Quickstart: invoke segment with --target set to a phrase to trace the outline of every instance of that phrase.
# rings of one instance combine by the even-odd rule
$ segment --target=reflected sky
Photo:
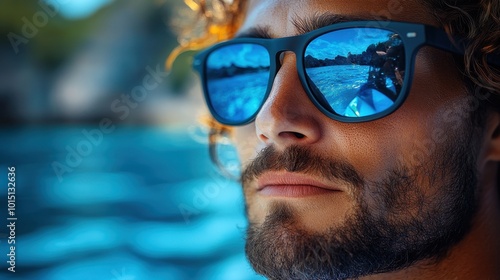
[[[352,54],[360,54],[364,51],[372,44],[376,44],[387,41],[389,37],[394,32],[390,31],[372,28],[354,28],[352,29],[346,29],[333,32],[327,33],[313,40],[306,49],[306,56],[309,55],[319,59],[333,58],[338,55],[347,56],[349,52]]]
[[[233,64],[242,67],[264,67],[269,66],[270,62],[269,54],[265,48],[259,45],[253,44],[237,44],[223,47],[215,51],[209,56],[208,61],[208,66],[212,68],[218,68],[227,67]]]

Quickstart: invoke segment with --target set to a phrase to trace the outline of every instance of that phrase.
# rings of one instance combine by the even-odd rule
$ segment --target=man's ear
[[[491,114],[487,123],[488,126],[487,129],[486,139],[488,147],[486,156],[488,160],[500,162],[500,111],[493,111]]]

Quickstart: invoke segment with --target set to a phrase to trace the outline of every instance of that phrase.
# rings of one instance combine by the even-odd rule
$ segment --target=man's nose
[[[292,145],[303,145],[317,143],[321,138],[321,117],[322,113],[317,109],[307,95],[299,79],[296,64],[296,56],[292,53],[287,53],[282,60],[282,64],[274,80],[270,94],[256,118],[255,124],[258,138],[267,145],[276,145],[282,148]]]

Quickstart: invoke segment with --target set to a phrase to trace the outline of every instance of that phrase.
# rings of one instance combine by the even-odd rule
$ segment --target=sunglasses
[[[333,120],[350,123],[372,121],[386,116],[394,112],[404,101],[410,91],[414,69],[416,53],[422,46],[427,45],[446,51],[463,55],[463,46],[455,45],[443,30],[421,24],[386,21],[358,21],[334,24],[301,35],[275,39],[253,38],[238,38],[217,44],[195,55],[193,66],[200,74],[204,93],[210,112],[219,123],[232,126],[248,124],[253,121],[270,93],[274,79],[281,64],[281,55],[287,50],[295,53],[299,79],[308,97],[320,111]]]

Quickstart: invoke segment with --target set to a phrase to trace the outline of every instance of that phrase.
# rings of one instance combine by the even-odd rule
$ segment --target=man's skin
[[[280,153],[290,146],[300,146],[327,157],[347,161],[365,180],[373,182],[384,180],[386,173],[401,164],[413,169],[420,164],[436,162],[437,153],[445,144],[456,145],[460,138],[454,136],[460,133],[466,117],[446,121],[444,113],[464,105],[464,98],[471,95],[466,90],[458,69],[454,66],[451,54],[429,47],[425,47],[418,52],[412,86],[408,98],[401,107],[392,114],[376,121],[352,124],[335,121],[322,114],[311,102],[304,91],[297,74],[295,55],[288,52],[284,55],[281,67],[275,79],[271,93],[253,124],[236,128],[236,141],[244,167],[265,147],[272,146]],[[469,151],[475,153],[478,183],[475,187],[477,208],[473,216],[471,229],[438,263],[421,261],[401,270],[368,276],[361,279],[500,279],[500,197],[498,185],[498,163],[500,159],[500,116],[499,112],[489,111],[476,149]],[[305,172],[294,173],[283,171],[273,171],[244,182],[244,186],[249,222],[257,226],[263,224],[267,215],[274,211],[276,202],[287,205],[294,212],[294,225],[309,233],[321,233],[330,228],[342,226],[349,215],[355,211],[357,203],[351,190],[339,180],[333,181],[319,175]],[[438,26],[437,22],[419,1],[353,0],[348,1],[332,0],[325,1],[313,0],[288,1],[284,0],[254,0],[249,3],[247,14],[239,34],[252,33],[255,28],[263,28],[273,38],[292,36],[302,33],[294,24],[297,20],[328,13],[372,20],[382,13],[391,20],[421,23]],[[433,194],[444,196],[433,188],[442,182],[430,183],[424,180],[417,185],[422,199],[417,199],[408,193],[406,208],[399,213],[402,217],[418,215]],[[368,188],[361,191],[361,199],[370,207],[377,203],[376,189]],[[323,185],[336,191],[321,191],[311,194],[311,188],[300,186],[285,187],[293,184],[312,185]],[[281,186],[266,194],[256,189],[270,180],[275,185],[277,180]],[[430,141],[435,145],[422,144]],[[438,176],[438,180],[446,180]]]

